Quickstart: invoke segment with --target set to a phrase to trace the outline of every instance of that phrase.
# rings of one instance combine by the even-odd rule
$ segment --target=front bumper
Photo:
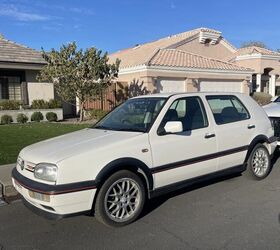
[[[22,175],[14,168],[12,172],[12,178],[13,184],[15,188],[23,198],[25,205],[37,214],[42,215],[47,218],[52,219],[58,219],[69,216],[73,214],[82,213],[91,210],[94,198],[96,191],[96,185],[94,181],[89,181],[81,182],[59,185],[50,185],[34,181]]]

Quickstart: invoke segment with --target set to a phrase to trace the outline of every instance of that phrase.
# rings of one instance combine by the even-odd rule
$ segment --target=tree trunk
[[[103,102],[104,100],[103,95],[103,91],[104,90],[100,89],[101,101],[101,110],[104,110],[104,106]]]
[[[84,103],[81,102],[80,106],[81,104],[80,109],[80,117],[79,121],[82,122],[84,119]]]

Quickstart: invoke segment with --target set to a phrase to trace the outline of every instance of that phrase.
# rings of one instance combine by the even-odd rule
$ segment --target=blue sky
[[[168,0],[63,0],[0,0],[0,32],[6,38],[39,50],[42,47],[47,50],[54,48],[58,49],[61,44],[76,40],[79,47],[84,48],[94,46],[105,51],[112,52],[138,44],[199,27],[207,27],[220,30],[225,38],[238,47],[242,42],[250,40],[258,40],[263,42],[273,49],[280,48],[280,34],[279,30],[280,24],[278,12],[280,5],[280,1],[240,0],[230,1],[226,0],[220,1]]]

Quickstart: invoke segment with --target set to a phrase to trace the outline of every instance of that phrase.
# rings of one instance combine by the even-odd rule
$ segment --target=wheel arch
[[[152,190],[154,186],[154,182],[151,170],[150,169],[145,163],[137,159],[128,157],[126,158],[121,158],[114,160],[103,167],[96,177],[95,181],[96,181],[98,187],[102,185],[109,176],[118,171],[123,170],[128,170],[140,175],[145,182],[144,183],[147,189],[148,193]]]
[[[244,161],[244,165],[247,166],[247,162],[249,158],[250,154],[255,146],[259,143],[263,144],[266,143],[264,144],[269,144],[269,138],[267,136],[263,135],[259,135],[255,137],[251,142],[248,147],[247,153]],[[268,146],[266,145],[265,145],[266,147]]]

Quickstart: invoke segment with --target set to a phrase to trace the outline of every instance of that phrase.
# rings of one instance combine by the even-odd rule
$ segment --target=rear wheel
[[[251,152],[247,164],[247,172],[246,170],[247,175],[254,179],[259,180],[263,179],[268,176],[271,170],[271,161],[269,153],[266,147],[262,144],[257,144]]]
[[[96,219],[106,225],[115,227],[124,226],[132,222],[137,219],[141,212],[143,208],[146,196],[145,189],[141,178],[132,172],[126,170],[122,170],[115,173],[108,178],[103,185],[100,190],[97,197],[95,207],[95,215]]]

